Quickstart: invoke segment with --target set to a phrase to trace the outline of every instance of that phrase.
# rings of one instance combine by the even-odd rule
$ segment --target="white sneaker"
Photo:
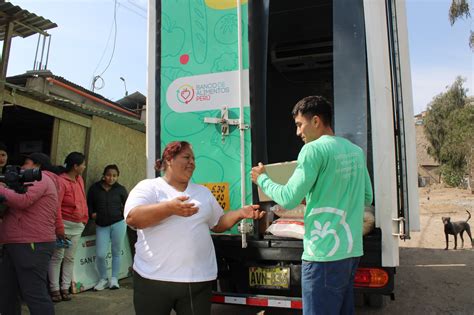
[[[106,279],[101,279],[96,285],[94,288],[95,291],[100,291],[105,289],[108,285],[108,280]]]
[[[109,289],[114,290],[114,289],[118,289],[120,288],[117,278],[112,277],[110,282]]]

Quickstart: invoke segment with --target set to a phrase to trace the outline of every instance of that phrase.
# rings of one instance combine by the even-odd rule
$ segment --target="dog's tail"
[[[468,212],[468,217],[466,221],[467,222],[471,217],[471,216],[470,212],[466,210],[467,214]]]

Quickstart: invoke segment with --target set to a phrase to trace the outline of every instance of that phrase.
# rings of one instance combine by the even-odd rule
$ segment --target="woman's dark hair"
[[[117,175],[120,175],[120,172],[118,166],[114,164],[110,164],[112,165],[108,165],[105,167],[102,175],[105,176],[105,174],[106,174],[108,170],[115,170],[117,171]]]
[[[49,156],[43,153],[38,152],[28,155],[26,158],[31,160],[35,164],[39,165],[40,170],[42,170],[49,171],[53,173],[58,174],[60,170],[59,169],[58,167],[52,165],[51,161]]]
[[[70,152],[65,159],[64,164],[64,165],[61,170],[62,173],[71,171],[73,169],[75,165],[81,165],[85,160],[85,155],[79,152]]]
[[[318,116],[323,122],[327,126],[331,126],[332,120],[332,111],[330,102],[321,96],[309,96],[300,100],[294,107],[292,111],[293,117],[296,117],[299,113],[305,117],[310,118],[314,116]]]
[[[0,151],[4,151],[7,152],[7,146],[2,142],[0,142]]]
[[[163,152],[162,157],[161,159],[156,160],[155,165],[155,170],[158,171],[165,170],[166,168],[166,163],[163,162],[171,160],[174,158],[185,149],[187,148],[191,148],[191,144],[189,142],[183,141],[175,141],[167,144]]]

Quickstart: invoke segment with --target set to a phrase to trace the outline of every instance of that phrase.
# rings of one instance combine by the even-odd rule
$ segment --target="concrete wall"
[[[96,116],[93,116],[87,160],[88,169],[87,176],[87,187],[96,181],[100,180],[104,167],[109,164],[116,164],[120,170],[119,182],[123,185],[130,191],[138,182],[146,177],[145,133],[140,132],[104,119]]]

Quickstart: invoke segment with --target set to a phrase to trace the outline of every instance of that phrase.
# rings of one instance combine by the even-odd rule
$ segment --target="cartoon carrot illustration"
[[[193,50],[193,55],[197,63],[201,64],[205,62],[207,56],[208,34],[208,29],[206,15],[206,6],[203,0],[189,0],[190,5],[189,5],[191,25],[191,29],[192,37],[191,35]]]

